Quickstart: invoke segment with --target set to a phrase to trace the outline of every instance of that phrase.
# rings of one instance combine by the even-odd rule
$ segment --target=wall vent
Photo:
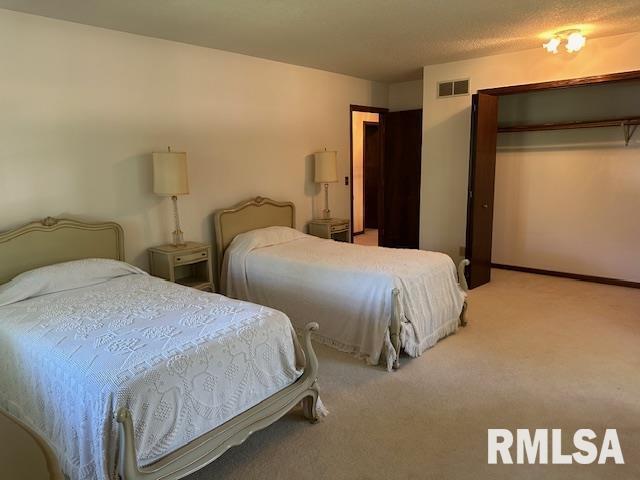
[[[437,97],[440,98],[455,96],[468,95],[469,93],[469,79],[465,79],[461,80],[457,80],[438,82],[437,89]]]

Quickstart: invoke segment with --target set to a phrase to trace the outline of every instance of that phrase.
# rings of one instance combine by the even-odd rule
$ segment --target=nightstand
[[[172,245],[164,245],[148,249],[150,271],[151,275],[156,276],[183,285],[206,291],[215,291],[212,276],[211,249],[210,245],[194,242],[186,242],[186,245],[177,247]]]
[[[322,238],[331,239],[344,242],[349,242],[349,220],[333,218],[334,219],[320,219],[312,220],[309,224],[309,234]]]

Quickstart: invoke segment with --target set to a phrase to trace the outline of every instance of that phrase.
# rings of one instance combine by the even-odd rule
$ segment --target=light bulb
[[[543,47],[550,53],[554,53],[555,55],[558,51],[558,48],[561,42],[559,38],[555,37],[552,37],[547,43],[543,44]]]
[[[571,53],[576,52],[583,48],[586,42],[586,38],[579,32],[573,32],[567,37],[567,41],[566,46],[567,51]]]

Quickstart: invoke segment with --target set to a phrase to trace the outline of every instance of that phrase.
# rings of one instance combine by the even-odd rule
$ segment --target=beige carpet
[[[353,239],[353,243],[360,245],[378,246],[378,229],[365,229],[364,233],[358,235],[354,235]]]
[[[323,399],[332,414],[317,425],[307,424],[297,410],[226,454],[190,479],[540,479],[640,479],[640,291],[542,276],[496,270],[493,282],[471,292],[468,326],[416,359],[403,358],[401,369],[393,373],[366,366],[352,357],[318,345]],[[617,428],[626,465],[487,465],[487,428],[563,428],[566,452],[575,429],[592,428],[601,437],[604,428]]]

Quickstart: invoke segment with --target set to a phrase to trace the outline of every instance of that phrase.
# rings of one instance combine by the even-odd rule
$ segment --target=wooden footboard
[[[303,401],[303,413],[312,423],[318,420],[317,404],[318,400],[318,387],[317,383],[318,361],[311,342],[311,332],[318,329],[318,323],[310,323],[305,326],[302,346],[306,360],[303,374],[291,385],[273,395],[262,402],[151,465],[143,468],[138,467],[135,445],[134,430],[131,412],[125,408],[121,408],[116,415],[116,419],[119,424],[119,449],[116,470],[121,480],[178,480],[202,468],[215,460],[230,448],[244,442],[253,432],[263,429],[281,418],[293,407]]]
[[[395,369],[399,368],[399,359],[402,348],[400,333],[401,327],[401,320],[399,317],[399,309],[398,305],[400,292],[396,287],[392,291],[392,301],[393,308],[391,322],[389,328],[389,334],[391,343],[396,352],[396,358],[392,367]],[[468,292],[468,286],[465,275],[465,269],[471,262],[467,259],[463,259],[458,265],[457,269],[458,275],[458,280],[460,287],[465,293]],[[464,327],[467,325],[467,321],[465,317],[467,308],[467,302],[465,299],[460,316],[460,325]]]

